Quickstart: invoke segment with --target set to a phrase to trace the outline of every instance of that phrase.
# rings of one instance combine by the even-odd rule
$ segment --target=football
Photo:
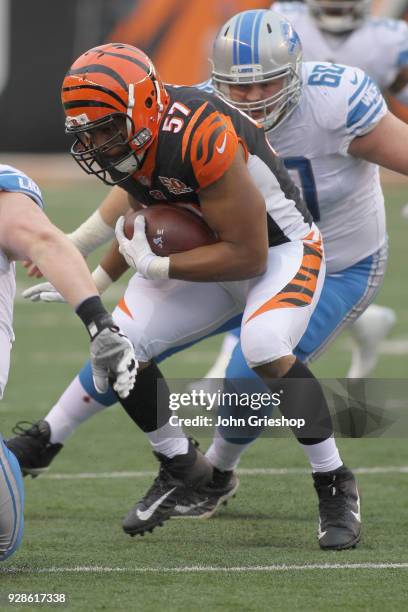
[[[139,215],[144,215],[146,220],[146,233],[149,244],[152,250],[156,255],[167,256],[171,254],[188,251],[198,247],[209,245],[217,242],[217,237],[213,231],[198,214],[186,208],[178,206],[165,204],[158,204],[136,211],[129,211],[125,217],[124,232],[128,240],[133,237],[135,218]]]

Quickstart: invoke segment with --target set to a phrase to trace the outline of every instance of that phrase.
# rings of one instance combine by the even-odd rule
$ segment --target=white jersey
[[[366,18],[360,27],[344,35],[335,35],[321,30],[311,15],[308,6],[300,2],[277,2],[272,5],[271,9],[281,14],[289,20],[300,37],[303,50],[303,60],[308,61],[322,61],[355,66],[365,71],[378,85],[383,90],[387,89],[394,81],[401,68],[408,65],[408,24],[402,20],[384,19],[373,17]]]
[[[386,113],[387,108],[383,97],[374,83],[365,73],[358,69],[326,63],[304,62],[302,69],[302,94],[298,105],[289,117],[267,134],[269,142],[282,158],[293,180],[301,190],[305,201],[323,235],[328,273],[334,273],[349,267],[374,253],[386,242],[384,199],[381,187],[378,166],[364,160],[353,157],[346,152],[353,139],[372,130]],[[209,81],[199,85],[199,89],[211,90],[213,84]]]
[[[282,157],[293,179],[302,190],[307,205],[323,234],[328,273],[333,273],[345,269],[377,251],[386,241],[384,202],[380,182],[378,165],[353,157],[347,153],[351,140],[373,129],[387,111],[385,102],[377,87],[366,74],[357,69],[325,63],[305,62],[303,66],[303,82],[301,99],[292,114],[268,134],[269,141]]]
[[[5,253],[0,249],[0,332],[2,336],[7,336],[11,342],[14,338],[12,326],[13,312],[13,304],[15,293],[15,264],[9,260]],[[23,173],[10,166],[0,164],[0,191],[15,192],[19,192],[24,193],[33,199],[39,206],[43,207],[41,192],[36,184]]]

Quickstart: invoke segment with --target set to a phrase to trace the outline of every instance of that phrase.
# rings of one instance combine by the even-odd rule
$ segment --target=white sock
[[[63,443],[75,430],[80,424],[107,407],[90,397],[82,385],[78,375],[67,388],[45,418],[50,426],[51,432],[50,443]]]
[[[155,452],[165,455],[167,457],[172,458],[177,455],[188,453],[188,440],[183,431],[180,425],[176,426],[168,423],[157,430],[146,433],[146,434],[150,441],[152,447]]]
[[[217,430],[214,436],[213,441],[206,453],[206,457],[214,467],[221,471],[227,471],[234,470],[238,464],[241,456],[245,450],[255,441],[253,440],[247,444],[235,444],[227,441],[221,436]]]
[[[322,442],[312,445],[301,445],[310,462],[312,468],[312,472],[327,472],[335,470],[343,465],[342,461],[339,454],[334,437],[330,437]]]

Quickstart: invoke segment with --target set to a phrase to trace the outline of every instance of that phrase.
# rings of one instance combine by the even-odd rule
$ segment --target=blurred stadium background
[[[67,592],[70,610],[203,610],[316,610],[338,609],[363,610],[406,609],[407,593],[406,569],[397,566],[407,562],[406,440],[340,440],[340,445],[352,468],[360,468],[359,480],[363,495],[366,534],[359,550],[330,555],[319,551],[315,540],[316,516],[315,499],[302,454],[292,441],[263,439],[244,457],[241,491],[236,499],[212,521],[173,522],[147,539],[132,540],[121,533],[119,519],[147,487],[156,468],[147,443],[119,410],[111,409],[84,426],[69,442],[48,476],[27,483],[26,537],[19,553],[0,570],[2,591]],[[68,155],[59,100],[59,85],[70,62],[88,47],[111,40],[135,44],[151,55],[166,82],[193,84],[208,78],[212,39],[220,24],[240,10],[269,7],[270,3],[259,0],[0,0],[0,162],[13,164],[30,174],[42,186],[49,215],[63,230],[70,231],[96,207],[107,189],[94,179],[85,176]],[[87,357],[86,338],[67,306],[23,304],[18,298],[15,311],[16,344],[13,353],[13,366],[6,397],[1,406],[2,431],[7,434],[18,419],[40,419]],[[384,172],[391,251],[389,271],[378,302],[396,309],[399,320],[390,339],[384,344],[374,376],[385,378],[407,378],[408,328],[408,290],[406,280],[406,237],[408,223],[401,214],[408,201],[407,179]],[[201,377],[216,355],[221,339],[208,340],[165,363],[163,370],[169,377]],[[350,339],[343,335],[313,369],[319,376],[345,376],[349,360]],[[376,13],[398,17],[408,16],[408,1],[388,0],[374,3]],[[200,565],[216,568],[249,567],[248,571],[168,572],[163,567],[191,568]],[[123,282],[110,290],[105,301],[113,307],[123,289]],[[18,273],[19,290],[32,284],[21,268]],[[266,567],[288,564],[293,570],[268,572]],[[393,571],[372,568],[372,564],[397,564]],[[335,569],[334,565],[361,564],[359,570]],[[303,564],[319,566],[312,571],[299,571],[295,568]],[[90,259],[90,267],[98,261],[98,252]]]

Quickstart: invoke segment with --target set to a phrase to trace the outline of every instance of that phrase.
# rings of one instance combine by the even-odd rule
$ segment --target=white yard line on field
[[[359,570],[357,569],[368,570],[408,569],[408,562],[398,563],[384,563],[349,563],[342,564],[338,563],[293,565],[281,564],[262,566],[242,566],[228,567],[206,566],[162,567],[119,567],[97,566],[50,567],[28,568],[18,568],[12,567],[0,568],[0,574],[39,574],[48,573],[52,574],[65,573],[169,573],[212,573],[221,572],[226,573],[247,572],[288,572],[292,571],[296,572],[316,570]]]
[[[95,472],[71,473],[54,473],[44,474],[41,478],[53,480],[101,479],[130,478],[144,478],[156,476],[158,472],[145,470],[141,471],[129,471]],[[265,475],[266,476],[293,475],[309,474],[310,470],[303,468],[243,468],[237,470],[238,475],[253,476]],[[357,474],[408,474],[408,466],[375,466],[373,467],[361,467],[353,469],[353,472]]]

